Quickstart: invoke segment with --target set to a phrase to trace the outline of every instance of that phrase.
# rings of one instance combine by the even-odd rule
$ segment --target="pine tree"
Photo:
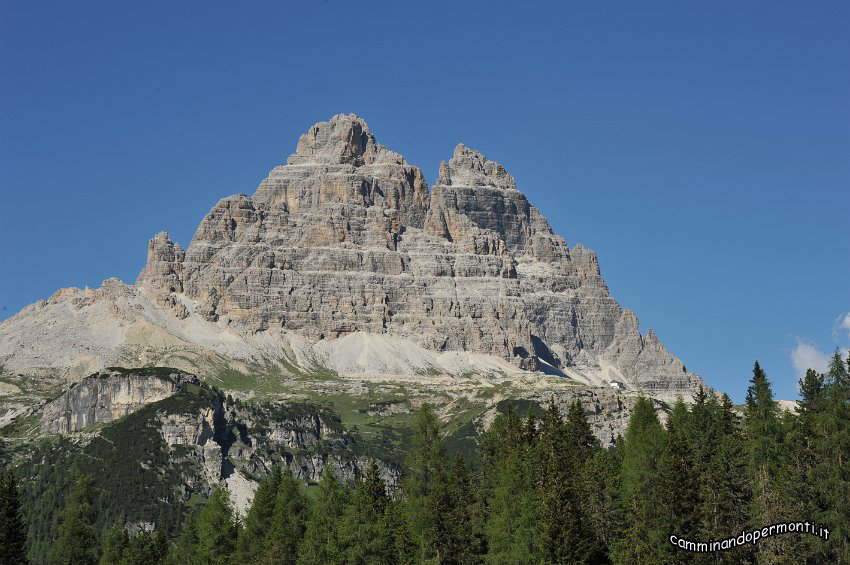
[[[495,480],[488,503],[489,512],[486,527],[486,537],[489,549],[486,562],[493,564],[506,565],[511,564],[522,565],[535,563],[535,534],[537,530],[537,503],[528,460],[520,450],[512,450],[504,454],[497,468]]]
[[[244,526],[239,533],[236,555],[239,562],[248,563],[257,562],[268,549],[266,540],[269,527],[273,519],[277,497],[282,478],[280,467],[276,466],[270,475],[260,482],[256,489],[252,503],[245,517]]]
[[[537,544],[541,561],[545,563],[564,563],[568,558],[567,551],[571,549],[568,545],[567,532],[573,530],[572,526],[576,516],[570,512],[569,499],[569,477],[568,449],[564,424],[558,407],[555,403],[554,398],[550,398],[550,403],[543,416],[535,450],[536,467],[535,471],[539,513]]]
[[[612,558],[615,563],[630,564],[645,564],[662,562],[668,540],[664,538],[666,527],[662,520],[661,509],[657,503],[658,464],[665,445],[665,433],[658,419],[652,402],[644,397],[639,397],[634,405],[622,446],[620,501],[622,507],[624,528],[612,548]]]
[[[393,541],[392,549],[393,563],[400,565],[410,565],[417,563],[418,547],[416,543],[416,537],[412,530],[412,526],[408,518],[407,506],[401,501],[389,500],[385,510],[384,519],[384,530],[389,533]]]
[[[196,511],[192,510],[186,513],[181,529],[180,535],[176,543],[171,549],[168,559],[168,563],[175,565],[195,565],[198,560],[198,515]]]
[[[449,475],[446,491],[448,495],[447,506],[448,514],[446,522],[447,526],[444,543],[437,548],[441,563],[465,565],[476,562],[477,537],[475,527],[475,503],[472,486],[471,472],[463,457],[457,454]]]
[[[81,476],[76,481],[66,500],[65,508],[62,512],[58,538],[51,548],[48,559],[51,565],[92,565],[97,563],[98,536],[94,526],[94,512],[92,504],[92,480],[90,476]]]
[[[597,563],[604,561],[606,552],[593,524],[591,516],[596,510],[589,506],[588,502],[596,488],[597,477],[587,474],[586,470],[596,451],[600,449],[599,442],[593,434],[584,409],[580,401],[576,398],[570,406],[564,426],[565,441],[567,450],[565,461],[567,468],[568,481],[566,488],[567,519],[565,523],[565,537],[568,548],[566,555],[569,562],[592,562]]]
[[[363,480],[363,488],[367,499],[373,511],[379,515],[383,515],[385,511],[388,501],[386,486],[383,480],[380,476],[380,472],[376,460],[372,458],[366,470]]]
[[[167,538],[163,529],[159,528],[155,534],[147,531],[142,531],[130,538],[122,559],[119,565],[158,565],[164,563],[167,557],[169,548]]]
[[[108,530],[104,541],[103,548],[99,563],[101,565],[113,565],[122,563],[130,542],[128,533],[117,522]]]
[[[750,524],[749,511],[752,492],[745,441],[731,399],[724,393],[715,411],[716,426],[718,431],[716,448],[712,452],[711,458],[700,479],[701,487],[701,505],[700,512],[701,522],[699,540],[718,540],[745,529]],[[739,563],[748,562],[752,551],[751,546],[699,557],[695,561],[715,563]]]
[[[482,460],[482,494],[485,498],[490,495],[489,490],[494,483],[499,464],[506,454],[514,450],[527,448],[533,440],[534,415],[529,408],[529,416],[532,420],[530,425],[527,420],[524,427],[514,410],[512,405],[508,404],[507,410],[503,413],[498,415],[487,429],[479,436],[479,449]],[[531,425],[532,429],[527,428]]]
[[[823,427],[826,410],[824,391],[824,377],[810,368],[799,382],[800,398],[795,415],[788,414],[788,431],[783,452],[781,475],[783,485],[795,515],[822,520],[824,509],[818,486],[821,481],[817,473],[824,463],[823,442],[824,432]],[[817,539],[807,536],[795,536],[788,540],[797,559],[802,563],[821,562],[828,557],[821,552],[823,544]]]
[[[715,394],[709,395],[701,385],[694,396],[692,404],[681,429],[682,433],[686,434],[686,438],[691,454],[692,475],[695,481],[702,482],[711,460],[718,445],[719,434],[717,417],[719,408]]]
[[[305,497],[300,490],[298,481],[294,479],[289,471],[284,471],[281,477],[271,522],[264,539],[267,547],[263,563],[283,565],[294,565],[297,559],[299,546],[304,536],[305,524],[307,519],[308,505]]]
[[[745,412],[748,450],[753,481],[753,500],[752,527],[758,527],[762,524],[773,524],[788,519],[786,515],[787,502],[779,478],[782,441],[782,428],[778,405],[774,399],[770,382],[758,362],[755,362],[750,386],[747,391]],[[779,563],[793,559],[793,549],[790,544],[788,536],[774,536],[758,543],[758,559],[760,563]]]
[[[586,461],[583,471],[583,482],[585,486],[582,501],[584,510],[588,520],[588,526],[591,530],[594,537],[599,543],[601,553],[592,557],[594,563],[608,563],[610,559],[610,548],[614,539],[618,536],[620,519],[618,510],[619,472],[616,448],[612,449],[595,451],[592,457]]]
[[[367,468],[364,479],[358,478],[351,493],[351,499],[343,517],[341,536],[347,549],[346,562],[353,565],[374,564],[391,564],[395,562],[394,538],[392,533],[387,527],[385,513],[388,501],[385,486],[379,475],[377,464],[373,458]]]
[[[197,528],[198,541],[197,550],[197,559],[203,563],[213,565],[230,563],[232,557],[235,550],[238,532],[238,527],[226,488],[216,487],[198,517]]]
[[[417,560],[431,559],[436,556],[436,549],[446,528],[445,501],[448,477],[445,444],[437,418],[430,406],[425,402],[418,413],[414,430],[413,447],[407,455],[407,462],[410,469],[410,474],[405,484],[405,505],[411,533],[414,537],[413,543],[417,546]]]
[[[21,508],[19,494],[13,471],[0,468],[0,565],[15,565],[27,563],[27,542],[26,533],[21,516]]]
[[[759,467],[769,467],[774,471],[778,460],[778,454],[781,444],[780,438],[781,432],[778,405],[774,399],[771,386],[764,371],[756,360],[753,371],[753,377],[747,391],[746,402],[746,421],[753,464]]]
[[[658,489],[660,506],[663,513],[662,521],[666,527],[665,538],[674,535],[690,540],[699,539],[700,510],[699,488],[701,476],[699,474],[705,467],[707,462],[701,462],[700,466],[695,466],[695,455],[691,449],[689,423],[691,415],[680,397],[675,404],[667,422],[666,444],[659,463],[658,474]],[[664,545],[669,555],[667,563],[691,563],[694,556],[684,552],[669,544]],[[704,397],[695,406],[705,407]],[[693,451],[709,451],[704,446]]]
[[[348,494],[346,488],[336,477],[330,465],[326,464],[322,478],[318,485],[309,518],[307,522],[304,537],[300,547],[297,563],[301,565],[319,565],[344,563],[347,550],[342,532],[341,518],[345,515],[348,502]]]
[[[828,545],[833,556],[841,563],[850,563],[850,355],[849,353],[846,366],[837,350],[829,362],[824,393],[827,406],[824,422],[824,436],[820,441],[822,457],[817,472],[821,506],[824,508],[823,522],[832,526]]]

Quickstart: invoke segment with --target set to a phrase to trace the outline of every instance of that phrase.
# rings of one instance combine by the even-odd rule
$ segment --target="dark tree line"
[[[26,531],[21,516],[21,509],[18,489],[13,472],[0,468],[0,565],[18,565],[27,563],[27,544]]]
[[[809,370],[800,382],[800,399],[795,413],[780,410],[763,369],[756,362],[742,413],[727,398],[700,390],[691,403],[677,402],[662,421],[651,399],[637,399],[625,435],[607,450],[595,439],[580,402],[573,402],[564,416],[553,399],[541,417],[509,411],[498,416],[480,438],[480,460],[474,465],[458,455],[450,458],[437,417],[426,404],[419,413],[403,482],[389,495],[375,461],[350,485],[339,479],[327,468],[318,486],[308,488],[279,467],[259,485],[244,520],[237,519],[226,491],[217,488],[200,511],[189,513],[177,540],[168,540],[162,529],[130,535],[117,524],[105,532],[96,532],[90,480],[81,477],[68,497],[48,562],[58,564],[335,564],[519,564],[604,563],[627,564],[726,563],[850,563],[850,358],[845,363],[836,352],[825,375]],[[779,535],[727,551],[701,554],[684,551],[670,543],[670,535],[694,541],[721,540],[774,523],[812,521],[830,528],[829,540],[802,533]],[[13,475],[2,473],[0,563],[25,563],[25,537]]]

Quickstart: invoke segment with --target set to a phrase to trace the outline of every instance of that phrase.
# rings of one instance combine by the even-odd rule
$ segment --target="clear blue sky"
[[[96,286],[113,274],[131,283],[144,263],[148,238],[163,228],[185,246],[203,216],[219,198],[239,192],[250,193],[273,166],[283,163],[308,125],[344,111],[363,116],[380,141],[423,168],[430,182],[459,141],[506,165],[522,189],[571,245],[580,242],[596,250],[612,294],[710,384],[742,400],[753,361],[759,358],[783,399],[796,396],[795,352],[799,364],[850,343],[850,335],[837,321],[850,311],[850,10],[848,2],[621,2],[496,3],[316,2],[50,2],[1,0],[0,11],[0,319],[65,286]]]

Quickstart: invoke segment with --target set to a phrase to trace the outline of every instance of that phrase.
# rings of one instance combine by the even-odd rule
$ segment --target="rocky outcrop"
[[[574,400],[578,400],[584,409],[588,422],[595,437],[599,440],[603,447],[612,447],[619,436],[624,436],[634,406],[638,396],[623,394],[608,387],[595,387],[585,389],[578,389],[566,394],[558,395],[554,397],[560,412],[565,419],[568,414],[570,405]],[[541,409],[547,409],[549,398],[544,396],[531,396]],[[666,415],[660,402],[656,400],[655,403],[660,419],[666,422]]]
[[[172,242],[167,232],[159,232],[149,243],[146,265],[140,276],[156,286],[165,290],[169,293],[179,293],[183,291],[182,280],[182,265],[185,258],[185,254],[180,246]]]
[[[175,462],[198,470],[186,475],[184,497],[188,498],[191,492],[206,491],[223,481],[229,484],[234,474],[242,478],[239,482],[253,482],[271,472],[274,466],[281,465],[290,470],[294,477],[307,482],[318,482],[328,465],[337,477],[350,481],[361,475],[370,461],[369,457],[357,454],[356,440],[331,414],[299,404],[277,403],[230,404],[220,396],[212,396],[208,402],[187,411],[162,413],[158,417],[159,430]],[[390,485],[397,485],[400,469],[379,460],[382,477]]]
[[[500,164],[461,144],[441,167],[436,184],[430,192],[420,169],[378,143],[364,121],[353,115],[339,115],[313,126],[302,136],[286,165],[275,167],[252,195],[240,194],[221,199],[206,215],[185,251],[162,232],[150,240],[147,263],[133,287],[110,281],[108,291],[69,290],[0,324],[0,361],[12,371],[29,372],[65,370],[75,374],[117,362],[183,363],[212,349],[227,362],[249,362],[286,369],[278,360],[294,354],[285,333],[315,345],[362,333],[406,340],[434,353],[461,352],[499,357],[524,370],[547,370],[599,385],[614,380],[661,397],[689,396],[702,381],[666,350],[654,333],[640,334],[636,317],[610,297],[595,254],[579,244],[569,247],[519,189],[516,181]],[[206,365],[199,362],[196,371],[222,366],[218,358]],[[246,348],[234,345],[245,340],[263,344]]]
[[[260,403],[235,401],[207,387],[193,375],[162,369],[115,369],[91,375],[42,408],[41,432],[67,434],[77,432],[96,432],[96,424],[114,423],[148,405],[156,408],[144,417],[159,434],[171,465],[182,470],[180,484],[181,496],[186,501],[194,492],[206,495],[217,485],[225,483],[237,490],[234,501],[243,504],[250,500],[257,481],[278,465],[288,468],[296,478],[309,482],[318,482],[328,465],[340,479],[353,480],[364,472],[371,459],[358,447],[357,440],[341,423],[333,413],[302,403]],[[379,460],[382,477],[392,486],[399,481],[399,468]]]
[[[78,431],[99,423],[110,422],[134,412],[144,406],[173,395],[182,380],[195,378],[181,373],[157,370],[152,373],[140,372],[133,374],[118,369],[104,371],[86,378],[74,385],[59,397],[43,407],[40,423],[41,433],[65,433]]]
[[[502,357],[525,369],[540,368],[540,359],[555,367],[574,367],[598,375],[600,381],[618,379],[653,392],[688,392],[700,383],[653,335],[641,336],[633,315],[622,309],[608,293],[595,254],[579,245],[571,249],[520,191],[514,178],[499,164],[461,143],[449,161],[441,165],[439,178],[430,196],[419,169],[377,143],[363,120],[351,115],[339,115],[308,130],[285,166],[275,168],[252,196],[240,195],[223,199],[203,220],[180,265],[172,265],[177,253],[165,244],[156,264],[142,273],[138,282],[171,293],[181,286],[209,320],[255,332],[278,328],[297,332],[311,340],[336,339],[359,331],[412,339],[428,350],[481,352]]]

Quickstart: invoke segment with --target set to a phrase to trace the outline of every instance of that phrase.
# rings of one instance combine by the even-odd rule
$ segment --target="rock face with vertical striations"
[[[702,381],[666,350],[652,330],[641,336],[636,316],[610,297],[595,254],[579,244],[570,248],[517,187],[517,183],[502,165],[461,144],[441,167],[436,185],[430,191],[420,169],[380,144],[360,117],[342,114],[313,126],[302,136],[286,165],[275,167],[252,195],[240,194],[221,199],[204,218],[185,251],[162,232],[149,242],[147,263],[134,286],[120,292],[134,295],[109,307],[126,336],[141,324],[171,348],[212,348],[224,357],[274,360],[268,345],[297,338],[313,346],[357,334],[383,335],[437,353],[458,352],[491,356],[508,362],[519,370],[544,370],[596,385],[616,381],[661,397],[688,396]],[[38,314],[33,306],[0,325],[0,359],[15,369],[69,368],[76,359],[42,352],[29,358],[12,341],[29,326],[28,316],[86,317],[85,305],[67,303],[76,295],[70,290],[67,299]],[[129,338],[116,341],[103,363],[136,354],[139,344]],[[260,351],[235,353],[221,348],[235,340],[264,344]],[[84,367],[97,367],[97,356]]]
[[[159,371],[147,372],[141,369],[140,374],[130,374],[125,371],[112,369],[89,376],[75,385],[56,399],[46,404],[42,410],[40,428],[43,433],[65,433],[79,431],[99,423],[107,423],[128,415],[145,406],[173,395],[182,381],[195,378],[175,371],[166,373]]]

